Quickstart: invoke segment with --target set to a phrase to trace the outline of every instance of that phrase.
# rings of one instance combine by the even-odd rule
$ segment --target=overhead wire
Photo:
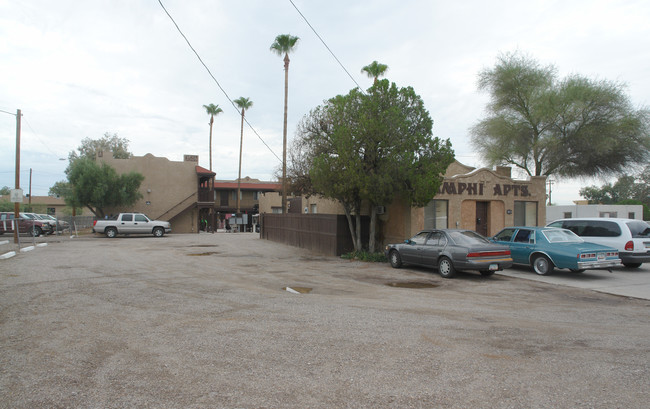
[[[170,19],[180,34],[184,39],[190,48],[207,71],[210,76],[231,104],[237,111],[241,116],[241,112],[240,110],[233,101],[205,63],[199,54],[192,45],[189,40],[180,28],[169,12],[167,10],[163,4],[162,0],[158,0],[161,7]],[[280,158],[261,137],[245,116],[243,116],[244,121],[260,140],[279,161],[282,162]]]
[[[311,29],[318,38],[345,72],[355,84],[361,91],[361,92],[365,94],[365,92],[363,89],[356,81],[343,64],[334,53],[315,29],[300,10],[298,8],[292,0],[288,0],[293,6],[306,23]]]

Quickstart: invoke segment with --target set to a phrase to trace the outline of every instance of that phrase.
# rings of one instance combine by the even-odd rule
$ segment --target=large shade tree
[[[212,132],[214,120],[213,118],[224,111],[217,105],[210,103],[212,104],[206,105],[202,105],[208,115],[210,115],[209,130],[209,170],[212,171]]]
[[[288,104],[288,73],[290,60],[288,54],[294,50],[299,39],[299,37],[287,34],[277,35],[269,50],[280,56],[284,56],[285,83],[284,88],[284,106],[283,129],[283,153],[282,176],[282,212],[286,213],[286,203],[287,197],[286,186],[286,168],[287,146],[287,126]]]
[[[432,135],[432,121],[421,99],[411,87],[400,88],[386,80],[380,80],[365,93],[355,88],[346,95],[334,97],[312,111],[300,122],[292,156],[299,161],[291,165],[290,177],[297,182],[294,186],[309,194],[316,194],[338,200],[344,207],[356,250],[361,250],[360,217],[362,206],[367,205],[370,215],[370,233],[368,250],[376,251],[377,207],[390,205],[397,197],[408,205],[425,206],[437,192],[446,168],[455,159],[449,140],[442,140]]]
[[[558,78],[556,68],[551,65],[545,66],[520,52],[500,55],[495,66],[479,73],[479,89],[488,93],[491,99],[487,107],[487,117],[478,122],[472,129],[472,144],[489,165],[509,165],[517,167],[532,176],[544,176],[573,177],[617,174],[639,163],[644,163],[650,150],[649,119],[648,110],[635,109],[621,84],[603,80],[594,80],[575,74],[562,79]]]
[[[74,207],[87,207],[97,218],[104,218],[106,209],[124,206],[130,206],[143,196],[139,192],[139,188],[144,178],[142,174],[135,172],[123,174],[118,174],[115,169],[103,162],[99,164],[93,160],[86,158],[80,158],[71,164],[67,173],[69,184],[64,188],[69,190],[63,194],[67,205]]]
[[[105,133],[104,137],[98,139],[84,138],[77,152],[73,151],[69,154],[69,164],[66,170],[67,181],[59,181],[50,189],[49,194],[63,197],[67,205],[75,209],[86,207],[98,217],[103,219],[106,209],[124,206],[132,206],[140,197],[139,188],[144,176],[136,172],[118,175],[115,169],[105,163],[97,163],[96,159],[101,151],[103,156],[109,154],[118,159],[127,159],[132,157],[132,153],[128,149],[129,141],[125,138],[120,138],[115,134]]]
[[[237,204],[237,213],[241,212],[240,211],[240,206],[241,172],[242,161],[243,143],[243,131],[244,127],[245,111],[252,107],[253,103],[249,98],[241,97],[233,101],[238,108],[241,109],[241,128],[240,141],[239,164],[237,196],[236,202]]]

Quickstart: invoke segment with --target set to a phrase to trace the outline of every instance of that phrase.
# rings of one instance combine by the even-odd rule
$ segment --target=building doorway
[[[476,201],[476,226],[475,231],[480,234],[484,236],[488,236],[488,212],[489,202],[483,201]]]

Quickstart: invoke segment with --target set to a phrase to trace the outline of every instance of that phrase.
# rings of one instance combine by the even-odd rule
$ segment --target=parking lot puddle
[[[438,284],[418,282],[391,282],[385,284],[388,286],[402,288],[420,289],[427,288],[435,288],[439,286]]]
[[[286,291],[292,292],[296,292],[302,294],[307,294],[311,292],[312,290],[312,288],[304,287],[297,287],[291,286],[293,287],[283,287],[282,289]]]
[[[206,252],[202,253],[196,253],[186,254],[189,256],[207,256],[212,255],[219,254],[219,252]]]

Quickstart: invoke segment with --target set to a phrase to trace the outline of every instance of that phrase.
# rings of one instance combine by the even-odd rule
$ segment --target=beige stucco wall
[[[150,153],[140,157],[133,157],[129,159],[116,159],[109,155],[105,155],[97,159],[111,165],[120,174],[134,171],[142,174],[145,178],[142,183],[139,190],[143,197],[131,207],[111,209],[111,212],[134,211],[144,213],[153,218],[157,218],[188,197],[197,193],[198,181],[196,170],[197,161],[171,161],[167,158],[156,157]]]

